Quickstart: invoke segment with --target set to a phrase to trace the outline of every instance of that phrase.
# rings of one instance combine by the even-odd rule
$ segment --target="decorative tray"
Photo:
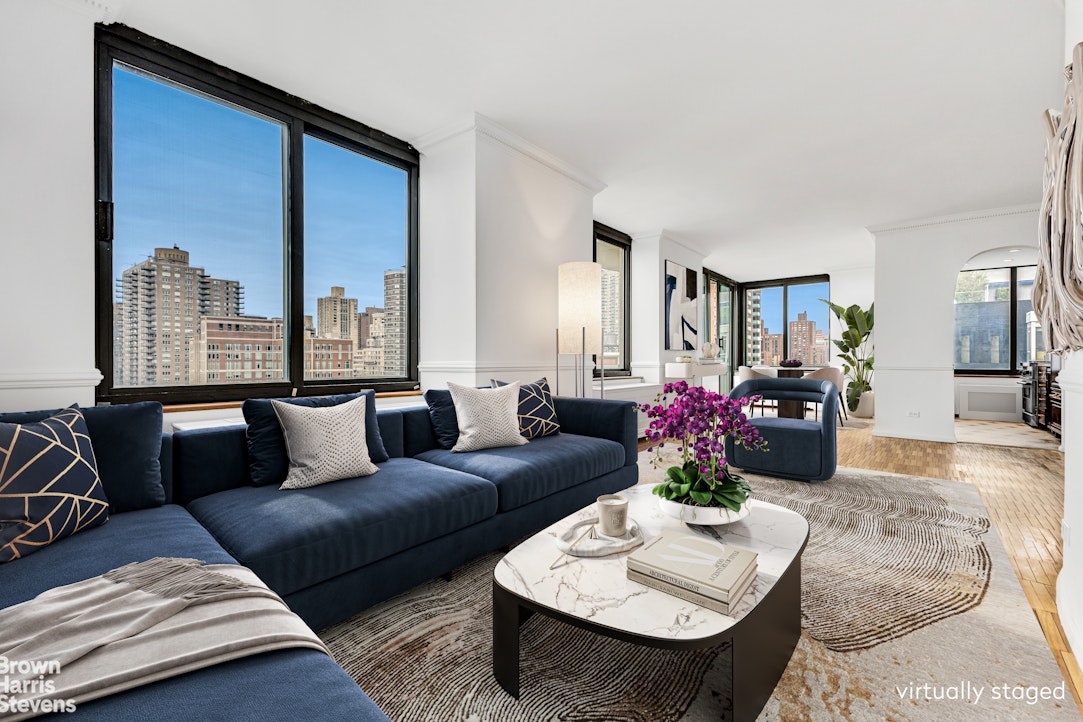
[[[628,533],[619,537],[611,537],[603,535],[597,530],[598,518],[595,517],[578,522],[557,538],[557,546],[565,554],[582,557],[599,557],[629,550],[643,543],[644,539],[638,525],[633,518],[628,520]],[[590,526],[589,530],[584,528]]]

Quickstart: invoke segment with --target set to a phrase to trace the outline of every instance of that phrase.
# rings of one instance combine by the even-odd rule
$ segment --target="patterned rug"
[[[1080,719],[1071,699],[1040,699],[1064,693],[1060,673],[973,487],[959,483],[840,468],[834,479],[815,486],[749,476],[758,497],[792,507],[808,517],[813,531],[803,559],[804,634],[784,675],[760,720],[955,720]],[[712,649],[693,653],[648,649],[598,636],[535,614],[521,631],[522,697],[516,701],[501,690],[491,675],[491,579],[499,554],[490,554],[457,570],[452,581],[434,580],[321,633],[336,659],[395,722],[462,720],[472,722],[580,720],[653,722],[717,720],[716,698],[726,695],[724,657]],[[660,479],[662,471],[652,470],[641,453],[641,474],[645,481]]]
[[[835,482],[809,484],[747,474],[755,498],[790,508],[808,519],[811,531],[802,566],[803,627],[808,634],[835,652],[866,649],[979,605],[988,584],[992,565],[983,537],[991,527],[988,518],[958,513],[928,485],[912,487],[890,476],[849,474],[844,485]]]

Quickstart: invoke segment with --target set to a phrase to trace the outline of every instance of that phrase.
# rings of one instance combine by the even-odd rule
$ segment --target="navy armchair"
[[[838,389],[832,381],[795,378],[760,378],[742,381],[728,395],[735,399],[760,394],[765,400],[788,401],[823,404],[823,412],[819,421],[800,419],[766,417],[752,418],[751,422],[768,442],[768,451],[751,450],[735,445],[729,437],[726,442],[726,456],[730,464],[747,471],[776,477],[808,481],[829,480],[835,473],[837,460],[835,418],[838,401]]]

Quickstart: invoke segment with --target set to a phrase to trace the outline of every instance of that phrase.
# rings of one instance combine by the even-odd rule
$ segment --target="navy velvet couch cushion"
[[[173,472],[173,498],[176,503],[184,505],[199,497],[248,484],[247,440],[244,426],[215,427],[177,431],[172,436]]]
[[[107,524],[85,531],[44,548],[34,554],[6,565],[0,565],[0,608],[28,600],[49,589],[96,576],[123,565],[160,556],[197,558],[211,564],[236,563],[201,525],[184,509],[173,504],[160,507],[112,516]]]
[[[110,406],[89,407],[82,409],[90,436],[103,488],[113,514],[162,506],[166,500],[159,457],[162,449],[162,405],[156,401]],[[13,423],[26,423],[40,421],[53,415],[60,410],[43,410],[0,414],[0,422]]]
[[[379,472],[371,476],[338,481],[304,489],[283,490],[273,487],[239,487],[193,500],[187,508],[236,559],[253,570],[275,591],[283,596],[359,568],[400,551],[469,526],[497,513],[497,490],[493,484],[481,478],[399,457],[379,464]]]
[[[561,426],[561,433],[574,434],[612,440],[624,446],[624,465],[630,466],[638,464],[638,446],[636,412],[636,406],[633,402],[607,399],[595,399],[554,396],[553,401]]]
[[[149,719],[165,722],[174,720],[317,719],[384,721],[388,719],[334,660],[315,650],[297,648],[256,655],[174,677],[80,705],[75,713],[60,715],[58,719],[144,722]],[[0,567],[0,609],[26,601],[49,589],[80,581],[129,563],[163,555],[202,559],[210,564],[235,563],[206,530],[180,506],[167,506],[114,516],[109,523],[49,546],[28,557]],[[312,694],[298,694],[296,684],[285,684],[282,680],[302,680]]]
[[[279,484],[286,479],[289,463],[287,450],[279,421],[270,399],[248,399],[243,402],[242,410],[247,426],[250,477],[252,484],[257,486]],[[377,418],[375,392],[370,391],[324,397],[282,398],[276,400],[308,407],[323,407],[334,406],[355,399],[364,394],[366,398],[366,442],[370,458],[375,463],[386,461],[389,457],[383,443]]]
[[[445,389],[430,389],[424,393],[424,398],[427,404],[432,430],[438,445],[443,448],[449,450],[454,447],[458,440],[459,432],[457,417],[450,391]]]
[[[506,512],[615,470],[625,465],[625,448],[620,444],[606,439],[563,433],[534,439],[522,446],[487,449],[466,453],[456,453],[443,449],[434,449],[417,454],[417,459],[442,467],[454,469],[487,479],[494,483],[499,492],[499,512]]]

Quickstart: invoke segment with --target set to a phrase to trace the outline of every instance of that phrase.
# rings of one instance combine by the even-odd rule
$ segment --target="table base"
[[[800,557],[798,557],[765,597],[752,611],[732,627],[728,638],[701,640],[666,640],[627,633],[594,624],[536,604],[505,589],[493,581],[493,674],[502,688],[518,700],[520,693],[520,666],[519,627],[536,612],[603,635],[646,646],[675,649],[696,649],[717,645],[728,658],[728,686],[733,692],[721,701],[720,719],[729,722],[753,721],[766,704],[785,670],[800,637],[801,589]]]

